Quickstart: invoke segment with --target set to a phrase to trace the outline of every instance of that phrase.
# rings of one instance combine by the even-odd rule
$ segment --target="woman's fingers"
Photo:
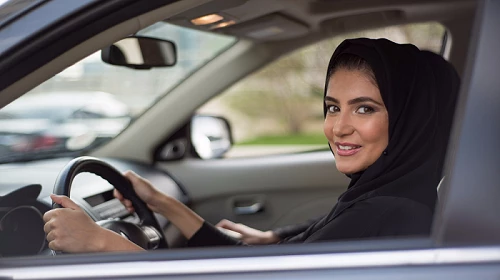
[[[132,202],[130,200],[126,199],[125,199],[121,202],[123,203],[125,207],[129,208],[133,207]]]
[[[56,240],[53,240],[49,242],[48,247],[52,250],[56,251],[60,251],[61,249],[61,248],[58,244],[60,243]]]
[[[43,219],[45,223],[44,228],[43,228],[45,233],[47,234],[54,228],[53,223],[51,220],[51,219],[50,215],[45,214],[43,217]]]
[[[66,196],[61,195],[57,195],[51,194],[50,196],[53,202],[54,202],[60,205],[64,208],[67,208],[75,210],[80,209],[80,207],[68,197]]]
[[[50,242],[56,239],[57,235],[56,237],[57,234],[56,231],[49,231],[46,237],[47,241]]]
[[[122,203],[130,213],[133,213],[135,211],[133,205],[131,201],[127,199],[123,199],[125,200],[122,200]]]
[[[237,232],[241,234],[248,234],[248,227],[242,224],[238,224],[228,220],[224,219],[223,218],[216,226],[218,227],[230,230]]]
[[[226,219],[221,220],[218,224],[217,222],[216,227],[217,227],[228,229],[232,229],[232,228],[234,224],[233,222]]]
[[[113,192],[113,196],[119,200],[122,201],[124,198],[122,194],[116,189],[114,189]]]
[[[264,232],[260,230],[252,228],[240,223],[235,223],[229,220],[223,219],[216,226],[219,228],[223,229],[222,231],[229,235],[241,240],[249,244],[268,244],[275,243],[279,241],[279,237],[272,232],[273,231],[268,231]],[[241,235],[238,237],[233,236],[235,233]],[[229,234],[226,230],[230,230]]]
[[[52,196],[53,201],[67,208],[61,208],[50,210],[43,215],[43,219],[45,223],[43,230],[47,234],[46,238],[49,244],[50,249],[68,252],[88,252],[99,251],[104,243],[99,237],[104,235],[100,234],[104,230],[91,219],[77,204],[66,197],[58,196]]]
[[[124,198],[123,196],[118,190],[114,189],[113,193],[114,197],[118,199],[126,208],[130,213],[132,213],[136,210],[133,207],[132,202],[129,200]]]

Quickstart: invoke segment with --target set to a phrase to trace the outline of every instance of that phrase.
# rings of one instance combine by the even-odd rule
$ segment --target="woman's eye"
[[[333,105],[327,105],[327,109],[328,113],[333,113],[341,111],[339,110],[341,109],[337,106]]]
[[[372,107],[366,106],[363,106],[359,107],[356,111],[357,113],[364,114],[369,114],[374,112],[375,111]]]

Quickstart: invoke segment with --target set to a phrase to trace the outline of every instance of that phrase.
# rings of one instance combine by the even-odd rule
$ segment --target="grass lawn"
[[[303,134],[299,135],[294,135],[272,136],[265,136],[237,143],[234,145],[323,145],[327,146],[327,140],[323,134]]]

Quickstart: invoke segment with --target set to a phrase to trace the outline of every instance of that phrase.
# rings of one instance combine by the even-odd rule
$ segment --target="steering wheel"
[[[90,157],[78,157],[69,162],[61,171],[55,183],[53,193],[57,195],[64,195],[70,197],[71,186],[74,178],[81,173],[87,172],[92,173],[101,177],[107,181],[113,186],[127,199],[131,201],[140,221],[138,224],[128,222],[119,220],[107,220],[96,222],[101,226],[111,230],[125,237],[144,249],[168,248],[167,242],[163,232],[152,212],[142,200],[138,196],[135,192],[132,185],[129,180],[113,167],[105,162],[96,158]],[[63,208],[60,204],[53,203],[52,209]],[[52,252],[56,255],[60,252]]]

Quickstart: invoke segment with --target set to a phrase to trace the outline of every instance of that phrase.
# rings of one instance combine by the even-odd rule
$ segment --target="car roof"
[[[466,15],[475,8],[477,1],[473,0],[437,0],[433,1],[411,0],[401,0],[397,1],[385,0],[339,1],[315,0],[280,0],[276,1],[262,0],[234,0],[232,1],[215,1],[188,10],[165,20],[171,23],[191,28],[234,36],[258,42],[283,41],[299,38],[312,33],[329,33],[333,35],[363,29],[404,23],[432,21]],[[195,25],[191,19],[214,13],[223,17],[223,22],[233,20],[234,24],[221,28],[215,28],[219,21],[214,24]]]

